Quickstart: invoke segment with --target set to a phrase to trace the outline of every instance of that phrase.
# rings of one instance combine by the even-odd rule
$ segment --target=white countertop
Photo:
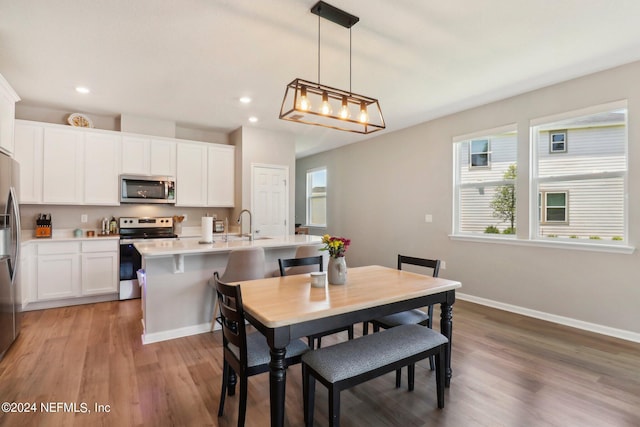
[[[42,238],[35,238],[35,230],[23,229],[21,231],[21,242],[22,244],[46,242],[57,242],[74,241],[117,240],[121,239],[119,234],[100,236],[96,235],[93,237],[86,237],[86,230],[82,230],[82,237],[74,237],[74,229],[53,229],[52,237]]]
[[[231,240],[226,242],[216,239],[213,243],[201,244],[198,238],[181,238],[177,240],[163,241],[151,241],[134,243],[134,245],[143,257],[156,257],[172,255],[183,255],[222,252],[226,252],[236,249],[246,247],[254,247],[273,248],[280,247],[301,246],[309,244],[317,244],[321,243],[321,237],[309,235],[285,235],[265,238],[263,237],[250,242],[248,239],[240,240]]]

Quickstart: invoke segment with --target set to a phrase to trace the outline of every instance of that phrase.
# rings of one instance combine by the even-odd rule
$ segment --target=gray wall
[[[632,255],[454,240],[449,238],[452,229],[453,137],[512,123],[518,123],[519,176],[528,176],[527,156],[529,119],[628,98],[629,114],[629,245],[637,245],[640,240],[640,148],[637,143],[640,136],[640,85],[636,82],[640,71],[640,62],[594,74],[424,123],[408,129],[389,133],[358,143],[297,160],[296,219],[304,223],[305,172],[312,167],[328,166],[328,233],[353,239],[346,262],[351,266],[378,264],[395,267],[397,253],[446,260],[446,268],[440,276],[461,281],[463,286],[460,292],[493,305],[514,308],[541,317],[602,331],[640,341],[640,265],[638,251]],[[517,223],[528,224],[528,209],[519,206]],[[433,215],[433,223],[424,223],[425,214]],[[526,194],[519,194],[519,200],[526,200]]]

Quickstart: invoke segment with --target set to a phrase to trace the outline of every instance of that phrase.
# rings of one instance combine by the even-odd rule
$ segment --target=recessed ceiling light
[[[250,116],[252,117],[249,117],[249,121],[252,123],[256,123],[258,120],[258,118],[254,116]]]
[[[79,93],[83,94],[87,94],[90,93],[90,89],[85,87],[81,87],[79,86],[74,89]]]
[[[247,96],[244,96],[239,99],[241,103],[246,104],[250,103],[251,102],[251,98]]]

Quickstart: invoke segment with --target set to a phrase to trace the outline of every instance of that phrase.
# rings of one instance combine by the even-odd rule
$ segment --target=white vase
[[[347,275],[347,269],[345,257],[330,257],[328,265],[328,283],[332,285],[343,285],[346,283]]]

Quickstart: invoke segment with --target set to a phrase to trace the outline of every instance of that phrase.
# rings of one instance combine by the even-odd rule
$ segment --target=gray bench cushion
[[[247,363],[249,367],[265,364],[270,362],[270,349],[264,335],[255,331],[254,333],[247,334]],[[309,351],[309,347],[305,343],[300,340],[296,339],[289,344],[286,348],[286,353],[285,357],[290,357],[297,356]],[[229,348],[239,360],[240,355],[238,347],[230,343],[229,344]]]
[[[447,337],[429,328],[419,325],[403,325],[320,349],[310,351],[302,356],[302,361],[313,369],[321,376],[332,383],[356,376],[433,348],[447,342]]]

